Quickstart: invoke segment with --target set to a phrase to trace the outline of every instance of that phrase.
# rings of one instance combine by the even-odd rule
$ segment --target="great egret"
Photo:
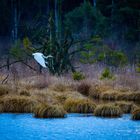
[[[46,59],[54,57],[50,55],[46,56],[45,57],[42,53],[38,52],[36,53],[31,54],[35,57],[34,58],[42,67],[47,68],[46,64],[48,64],[48,62],[44,60]]]

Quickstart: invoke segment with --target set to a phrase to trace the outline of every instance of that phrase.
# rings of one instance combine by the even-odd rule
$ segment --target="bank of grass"
[[[0,112],[3,113],[3,112],[10,113],[32,113],[36,104],[37,104],[35,100],[32,100],[32,99],[28,97],[18,96],[6,96],[0,99]]]
[[[40,104],[36,106],[34,110],[34,116],[37,118],[64,118],[66,114],[66,112],[63,108],[62,106],[58,105],[52,105],[44,104]]]
[[[105,89],[107,90],[101,89],[103,87],[93,86],[89,89],[89,96],[94,99],[102,100],[111,101],[132,101],[140,103],[140,92],[136,91],[138,92],[134,91],[127,91],[123,92],[117,89]]]
[[[130,113],[136,108],[138,107],[133,103],[131,102],[119,101],[120,102],[116,102],[115,105],[118,106],[119,106],[123,113]]]
[[[100,117],[112,117],[110,118],[117,117],[121,117],[122,113],[122,111],[119,107],[112,104],[101,104],[103,105],[99,105],[95,108],[94,115]]]
[[[10,91],[10,90],[8,86],[4,86],[0,85],[0,96],[7,95]]]
[[[140,120],[140,108],[136,108],[132,113],[132,119],[135,120]]]
[[[64,104],[64,107],[67,112],[72,113],[93,113],[96,106],[96,104],[92,101],[88,99],[67,99]]]

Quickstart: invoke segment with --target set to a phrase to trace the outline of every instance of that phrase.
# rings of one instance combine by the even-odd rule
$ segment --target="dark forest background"
[[[40,51],[46,54],[51,54],[56,57],[54,66],[58,67],[56,71],[60,73],[64,70],[60,71],[58,70],[62,69],[66,70],[70,69],[74,70],[70,61],[71,58],[73,58],[72,54],[79,60],[83,63],[89,63],[102,62],[108,65],[118,66],[122,64],[131,63],[138,64],[140,61],[140,0],[0,0],[0,53],[1,57],[8,56],[8,60],[11,54],[17,58],[21,60],[21,56],[24,57],[31,54],[31,52]],[[66,66],[67,63],[70,66]],[[22,52],[25,51],[25,54]]]

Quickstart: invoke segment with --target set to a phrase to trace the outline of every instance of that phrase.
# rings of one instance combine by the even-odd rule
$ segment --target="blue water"
[[[140,121],[134,121],[130,120],[130,115],[125,115],[121,118],[115,119],[107,119],[99,118],[92,116],[87,116],[76,114],[69,114],[67,118],[63,119],[36,119],[32,117],[32,114],[1,114],[0,117],[0,140],[140,140]]]

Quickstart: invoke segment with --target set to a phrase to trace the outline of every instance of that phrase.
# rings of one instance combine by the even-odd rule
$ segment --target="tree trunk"
[[[61,40],[62,36],[62,0],[58,0],[58,39]]]
[[[11,0],[11,4],[12,14],[13,21],[12,22],[12,40],[14,41],[18,39],[18,28],[20,16],[19,8],[20,2],[19,4],[20,0]]]
[[[96,3],[97,5],[96,0],[93,0],[93,7],[97,8],[96,7]]]
[[[54,2],[55,6],[55,26],[56,38],[58,38],[58,0],[55,0],[55,4]]]
[[[49,17],[50,11],[50,1],[48,0],[47,3],[47,11],[46,9],[47,15],[47,19]]]
[[[84,36],[87,40],[88,36],[88,22],[87,15],[87,11],[86,7],[85,7],[84,8],[84,15],[85,13],[84,17],[83,26],[84,27],[83,30]],[[86,4],[86,2],[88,1],[84,0],[84,7]]]

